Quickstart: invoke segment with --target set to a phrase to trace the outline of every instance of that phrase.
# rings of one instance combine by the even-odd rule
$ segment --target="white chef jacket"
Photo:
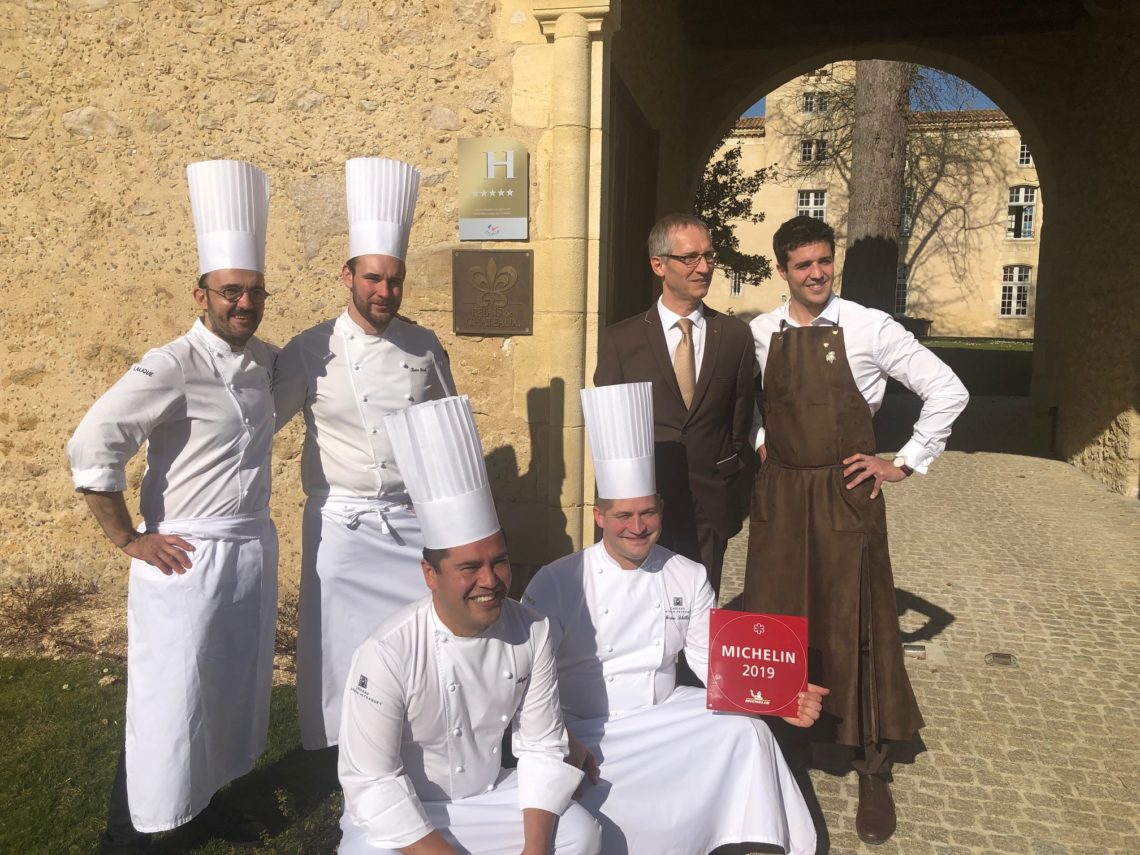
[[[187,334],[162,347],[151,350],[90,408],[67,445],[75,489],[114,492],[126,490],[126,464],[147,440],[147,469],[141,485],[141,515],[148,522],[240,515],[260,511],[268,506],[271,484],[270,456],[273,431],[273,401],[268,389],[276,348],[252,337],[242,351],[235,352],[198,320]]]
[[[367,830],[370,845],[399,850],[433,831],[421,801],[458,800],[492,790],[501,770],[500,746],[504,729],[511,723],[519,786],[520,809],[539,808],[560,815],[567,809],[583,772],[563,762],[569,746],[562,718],[548,621],[517,602],[505,600],[500,618],[479,637],[458,637],[445,628],[427,597],[401,609],[384,622],[354,655],[344,696],[340,736],[339,773],[349,817]]]
[[[165,577],[142,559],[132,559],[128,597],[128,680],[125,751],[128,799],[133,825],[142,832],[159,832],[184,824],[204,809],[217,789],[251,769],[264,748],[268,724],[276,608],[277,537],[268,513],[271,447],[274,423],[270,385],[274,348],[252,337],[238,353],[197,321],[187,335],[149,352],[91,407],[67,446],[77,489],[116,492],[126,488],[125,463],[149,438],[140,507],[147,531],[181,535],[195,545],[192,569]]]
[[[923,399],[923,406],[910,439],[898,453],[913,470],[925,474],[933,460],[944,451],[953,423],[968,403],[969,397],[967,390],[952,370],[899,323],[883,311],[866,307],[833,294],[823,310],[811,325],[839,325],[843,330],[846,354],[856,385],[874,414],[881,406],[889,377],[896,379]],[[799,326],[790,316],[787,303],[775,310],[753,319],[750,324],[754,340],[757,370],[762,375],[765,369],[772,334],[779,331],[782,321],[793,327]],[[758,412],[753,424],[753,446],[758,447],[765,442],[765,431]]]
[[[567,720],[590,719],[659,704],[671,695],[676,685],[676,659],[682,648],[692,671],[703,680],[707,674],[709,610],[715,606],[715,597],[702,565],[655,545],[639,569],[624,570],[599,543],[542,568],[530,582],[522,600],[550,619],[557,657],[560,695]]]
[[[439,399],[454,394],[455,385],[442,347],[433,331],[394,317],[382,335],[368,334],[357,325],[346,311],[340,316],[296,335],[279,353],[273,387],[278,428],[282,427],[303,407],[307,429],[302,454],[302,486],[307,496],[344,496],[364,498],[402,497],[405,491],[384,425],[385,414],[425,401]]]
[[[680,329],[675,323],[682,317],[666,307],[660,297],[657,303],[658,311],[664,331],[669,359],[671,364],[674,360],[676,352],[682,337]],[[691,334],[693,341],[695,376],[699,378],[702,364],[705,339],[705,320],[703,310],[703,303],[687,316],[692,321]]]

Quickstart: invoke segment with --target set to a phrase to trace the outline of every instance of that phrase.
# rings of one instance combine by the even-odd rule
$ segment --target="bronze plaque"
[[[454,332],[460,335],[489,335],[494,336],[531,335],[533,331],[533,252],[529,250],[454,250],[453,255],[453,310]]]

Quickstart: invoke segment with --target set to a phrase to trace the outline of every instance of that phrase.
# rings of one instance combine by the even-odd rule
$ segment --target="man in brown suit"
[[[744,323],[704,305],[703,299],[709,290],[716,258],[707,226],[697,217],[672,213],[657,221],[648,238],[649,262],[663,289],[659,301],[645,312],[610,326],[601,334],[595,386],[648,381],[653,383],[657,489],[665,501],[660,544],[704,565],[713,589],[718,593],[726,542],[742,528],[741,496],[748,488],[749,431],[753,413],[754,353],[750,331]]]

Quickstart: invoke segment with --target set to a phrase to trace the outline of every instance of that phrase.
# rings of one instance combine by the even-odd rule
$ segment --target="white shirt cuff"
[[[934,456],[929,453],[926,448],[915,440],[911,438],[897,454],[896,457],[903,457],[907,465],[916,472],[926,474]]]
[[[125,472],[113,469],[72,469],[72,476],[76,491],[119,492],[125,491],[127,486]]]
[[[353,822],[365,829],[369,843],[381,849],[399,849],[409,846],[431,833],[434,829],[406,776],[401,776],[396,779],[376,782],[347,799],[347,811]]]
[[[763,427],[754,427],[753,449],[758,450],[760,446],[765,444],[766,438],[766,429]]]
[[[543,754],[528,754],[519,758],[517,767],[520,809],[538,808],[560,816],[567,808],[584,776],[583,771],[559,759]]]

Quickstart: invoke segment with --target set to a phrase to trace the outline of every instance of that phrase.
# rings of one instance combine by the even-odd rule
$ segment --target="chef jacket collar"
[[[451,631],[443,622],[436,611],[434,601],[430,605],[430,614],[434,627],[437,632],[441,632],[450,637],[461,640],[465,639],[480,638],[486,633],[486,629],[477,636],[460,636]]]
[[[235,351],[224,341],[206,327],[199,317],[189,333],[209,349],[214,356],[222,358],[241,358],[245,351]]]
[[[338,323],[343,325],[342,329],[346,330],[351,333],[364,337],[365,341],[381,339],[385,337],[385,333],[376,334],[366,331],[357,324],[352,318],[348,310],[346,309],[338,319]]]

